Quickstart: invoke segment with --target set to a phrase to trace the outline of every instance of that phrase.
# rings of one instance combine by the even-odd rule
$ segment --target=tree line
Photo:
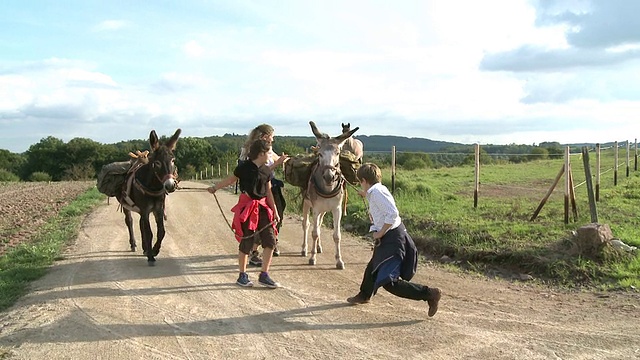
[[[50,136],[31,146],[26,152],[18,154],[0,148],[0,181],[50,181],[94,179],[104,164],[129,160],[128,152],[148,150],[148,140],[137,139],[111,144],[102,144],[87,138],[75,138],[66,143],[60,139]],[[357,136],[364,143],[365,153],[365,161],[375,162],[383,166],[391,163],[390,147],[395,145],[397,149],[396,165],[406,169],[431,168],[470,165],[474,163],[474,146],[421,139],[390,136]],[[241,147],[246,140],[246,135],[226,134],[221,136],[179,138],[175,152],[175,162],[181,177],[189,178],[214,164],[235,164]],[[558,142],[547,142],[536,145],[481,145],[481,163],[488,164],[507,162],[519,162],[563,156],[563,148]],[[277,153],[298,154],[308,152],[310,147],[316,144],[316,138],[310,137],[278,136],[274,144],[274,149]]]

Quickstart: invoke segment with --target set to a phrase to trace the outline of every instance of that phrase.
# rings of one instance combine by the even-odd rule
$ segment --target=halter
[[[343,177],[339,167],[328,165],[320,166],[317,162],[312,171],[309,182],[313,185],[318,195],[324,198],[332,198],[338,195],[340,191],[344,189],[344,177]],[[333,180],[333,181],[337,180],[336,185],[334,188],[327,192],[323,190],[323,188],[318,182],[316,174],[317,170],[324,170],[326,169],[332,169],[336,171],[336,175]]]

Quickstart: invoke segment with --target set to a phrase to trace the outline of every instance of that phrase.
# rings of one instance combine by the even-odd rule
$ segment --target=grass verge
[[[564,223],[563,185],[557,187],[537,217],[531,221],[532,214],[549,188],[563,162],[549,160],[520,164],[490,165],[482,167],[479,205],[473,208],[473,167],[460,167],[409,171],[404,170],[397,172],[394,196],[402,218],[422,254],[434,259],[439,259],[446,255],[451,264],[461,269],[496,277],[521,279],[521,275],[529,275],[540,283],[570,288],[595,288],[603,290],[640,290],[640,249],[631,254],[606,251],[594,258],[574,253],[572,232],[591,222],[585,185],[575,185],[577,217],[572,216],[568,224]],[[603,176],[598,207],[598,223],[609,225],[615,237],[630,245],[640,247],[640,219],[637,215],[640,192],[640,171],[621,179],[615,186],[609,173]],[[369,221],[365,206],[353,187],[349,187],[347,214],[342,223],[355,234],[364,235],[368,230]],[[301,205],[298,188],[289,186],[284,189],[287,200],[287,212],[300,213]],[[583,183],[584,175],[580,162],[574,161],[573,176],[576,184]],[[383,183],[391,189],[391,177],[388,169],[383,169]],[[324,217],[324,225],[331,226],[331,213]]]
[[[22,296],[27,292],[29,283],[45,275],[50,265],[56,260],[60,259],[61,252],[67,244],[77,236],[79,226],[85,215],[95,208],[105,198],[95,187],[82,194],[48,221],[32,238],[10,250],[0,258],[0,312],[11,306]],[[0,359],[2,354],[0,350]]]

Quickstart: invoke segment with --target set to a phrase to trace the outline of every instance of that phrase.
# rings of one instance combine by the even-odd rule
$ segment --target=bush
[[[407,160],[402,166],[403,169],[406,170],[410,171],[420,169],[424,169],[428,166],[427,165],[422,159],[416,158],[415,157]]]
[[[15,174],[5,169],[0,169],[0,181],[15,182],[16,182],[20,181],[20,177]]]
[[[33,172],[29,177],[29,181],[36,182],[47,182],[52,180],[52,176],[45,172]]]

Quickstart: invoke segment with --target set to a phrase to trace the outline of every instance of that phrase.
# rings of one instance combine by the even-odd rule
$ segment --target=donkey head
[[[342,133],[345,133],[350,131],[350,123],[344,124],[345,123],[341,123],[342,129]]]
[[[339,178],[340,174],[339,159],[341,149],[345,141],[360,128],[357,127],[332,138],[328,134],[320,132],[314,122],[310,120],[310,124],[312,131],[316,138],[318,143],[318,165],[322,172],[322,176],[326,183],[330,183]]]
[[[173,152],[182,129],[177,129],[173,136],[163,144],[161,144],[154,129],[151,131],[149,140],[152,152],[149,156],[149,163],[156,178],[162,183],[165,190],[170,193],[175,191],[177,187],[176,174],[176,170],[174,162],[174,156]]]

